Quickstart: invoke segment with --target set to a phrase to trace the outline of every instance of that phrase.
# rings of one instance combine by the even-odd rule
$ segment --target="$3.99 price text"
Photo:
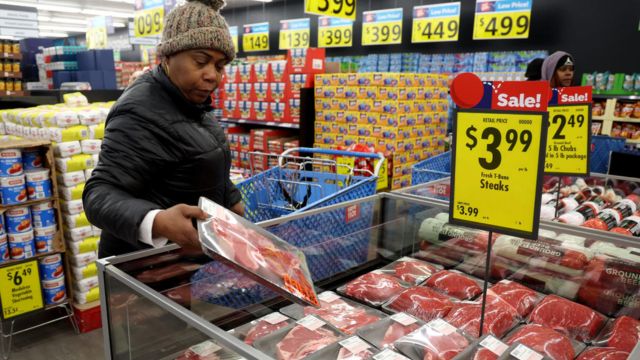
[[[486,144],[486,151],[491,154],[490,160],[483,156],[478,158],[480,166],[486,170],[494,170],[501,166],[502,160],[502,153],[500,148],[503,143],[503,136],[501,131],[494,127],[486,127],[480,135],[482,140],[489,140]],[[505,150],[510,152],[515,150],[525,152],[529,149],[532,142],[532,133],[528,130],[523,130],[520,132],[514,129],[508,129],[504,137],[504,141],[508,146]],[[478,144],[477,134],[478,130],[473,125],[466,130],[466,136],[468,141],[465,145],[472,152]],[[529,120],[520,120],[524,122]]]
[[[306,5],[305,8],[307,13],[311,13],[355,20],[356,0],[305,0]]]
[[[137,12],[134,17],[135,35],[137,37],[141,37],[155,35],[162,33],[164,11],[164,7],[157,7],[159,8],[154,8]]]
[[[400,24],[390,24],[392,23],[379,24],[373,23],[369,24],[365,23],[363,30],[364,32],[362,40],[362,45],[400,44],[401,43],[402,33],[402,28]]]
[[[474,26],[474,39],[505,39],[528,38],[530,26],[530,12],[514,12],[512,13],[506,13],[476,14]]]

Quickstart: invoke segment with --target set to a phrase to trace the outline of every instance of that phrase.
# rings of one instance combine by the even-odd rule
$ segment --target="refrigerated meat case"
[[[154,249],[98,260],[98,266],[103,308],[102,313],[106,359],[189,359],[203,342],[209,341],[208,347],[214,347],[219,358],[272,359],[233,335],[229,331],[291,304],[288,300],[257,284],[250,279],[206,257],[186,253],[174,245],[159,249]],[[305,252],[318,292],[336,289],[355,277],[382,267],[403,256],[413,256],[433,261],[454,254],[442,264],[446,269],[466,269],[467,273],[481,277],[484,273],[486,256],[479,245],[456,247],[446,251],[447,238],[424,230],[424,224],[435,219],[442,222],[443,214],[448,212],[448,202],[394,193],[383,193],[369,197],[265,222],[260,225],[284,239],[297,245]],[[619,235],[545,222],[540,226],[544,231],[603,242],[622,249],[636,246],[638,242]],[[626,295],[627,304],[640,304],[640,290]],[[520,269],[508,269],[507,273],[493,274],[508,277],[529,265],[519,262]],[[611,317],[630,309],[625,306],[617,306]],[[637,345],[629,359],[640,358],[640,349]],[[566,295],[561,285],[551,289]],[[466,229],[476,235],[485,232]],[[484,238],[480,235],[474,237],[474,241]],[[580,276],[573,273],[573,281]],[[493,275],[492,281],[500,280]]]

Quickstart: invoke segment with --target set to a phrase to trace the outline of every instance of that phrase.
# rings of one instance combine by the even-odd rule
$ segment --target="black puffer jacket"
[[[206,197],[228,208],[241,201],[241,194],[229,180],[230,162],[230,151],[223,131],[214,119],[209,104],[195,105],[187,101],[179,90],[171,82],[160,66],[146,73],[124,92],[108,115],[104,139],[99,163],[87,183],[83,195],[83,203],[87,216],[91,223],[103,230],[100,245],[100,257],[122,254],[149,247],[139,241],[139,228],[146,214],[151,210],[168,208],[178,204],[197,205],[200,196]]]

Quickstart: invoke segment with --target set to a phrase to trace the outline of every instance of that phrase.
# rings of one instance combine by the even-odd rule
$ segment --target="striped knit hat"
[[[220,11],[225,5],[225,0],[187,0],[186,4],[174,8],[166,17],[163,31],[162,40],[158,47],[158,52],[161,57],[166,57],[182,51],[194,49],[209,49],[218,50],[225,54],[229,61],[235,59],[235,48],[225,19],[221,16]]]

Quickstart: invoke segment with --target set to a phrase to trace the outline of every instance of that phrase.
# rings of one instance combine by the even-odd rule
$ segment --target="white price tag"
[[[275,325],[287,320],[289,318],[282,314],[275,312],[274,312],[263,317],[262,319],[270,324]]]
[[[436,331],[444,335],[448,335],[456,331],[457,330],[456,328],[445,321],[441,319],[437,319],[432,321],[427,325]]]
[[[533,350],[521,344],[519,344],[515,349],[511,351],[510,355],[520,360],[542,360],[543,358],[544,357]]]
[[[340,297],[340,296],[335,293],[329,291],[321,293],[318,297],[319,299],[320,300],[329,303],[331,303],[341,298]]]
[[[206,341],[204,342],[190,347],[190,350],[201,358],[209,356],[222,349],[220,346],[211,341]]]
[[[479,345],[489,350],[495,354],[499,356],[501,355],[507,350],[508,346],[493,336],[489,334],[484,340],[479,343]]]
[[[353,354],[357,354],[361,352],[370,348],[370,346],[364,341],[358,337],[354,336],[339,342],[339,344]]]
[[[373,356],[373,360],[408,360],[408,358],[389,349],[386,349],[381,352]]]
[[[314,331],[321,327],[325,325],[326,323],[319,319],[315,317],[310,315],[298,321],[297,320],[297,324],[301,325],[312,331]]]
[[[398,313],[391,316],[391,319],[399,323],[404,326],[408,326],[413,324],[417,322],[417,319],[414,318],[405,313]]]

